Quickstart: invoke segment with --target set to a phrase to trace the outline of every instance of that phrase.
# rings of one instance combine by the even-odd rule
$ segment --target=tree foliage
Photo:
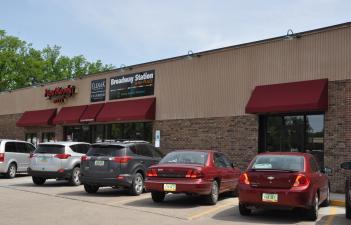
[[[115,66],[103,64],[100,60],[93,62],[87,61],[85,57],[81,55],[72,57],[64,56],[60,54],[61,47],[57,46],[48,46],[42,50],[38,50],[32,47],[32,45],[16,37],[8,35],[4,30],[0,30],[0,91],[9,90],[54,81],[66,79],[72,79],[89,74],[113,69]]]

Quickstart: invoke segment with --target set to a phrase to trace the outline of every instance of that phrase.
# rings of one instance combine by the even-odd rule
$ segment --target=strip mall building
[[[224,152],[244,168],[256,153],[267,151],[283,151],[308,152],[315,155],[320,165],[332,168],[334,173],[330,176],[333,191],[343,191],[345,172],[340,169],[339,164],[345,160],[351,160],[351,22],[330,27],[244,44],[188,55],[135,65],[102,73],[88,75],[76,80],[68,80],[0,93],[0,137],[40,142],[52,140],[73,140],[95,142],[107,139],[145,139],[159,145],[161,150],[165,152],[175,149],[212,149]]]

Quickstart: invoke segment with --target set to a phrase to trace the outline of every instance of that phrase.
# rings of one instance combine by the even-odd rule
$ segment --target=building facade
[[[212,149],[224,152],[243,169],[256,154],[265,151],[293,151],[308,152],[315,155],[321,167],[329,167],[334,171],[330,176],[332,191],[342,192],[346,173],[340,169],[340,163],[346,160],[351,160],[351,23],[346,23],[316,30],[203,52],[131,66],[106,72],[84,76],[74,80],[67,80],[0,93],[0,137],[27,140],[35,143],[53,140],[75,140],[93,142],[110,139],[142,139],[154,142],[162,151],[167,152],[176,149]]]

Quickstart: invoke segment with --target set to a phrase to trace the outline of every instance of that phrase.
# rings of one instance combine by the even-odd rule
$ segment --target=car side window
[[[5,145],[5,152],[17,152],[16,147],[16,146],[15,142],[7,142]]]
[[[232,168],[232,164],[231,161],[226,157],[228,156],[222,155],[222,158],[224,162],[225,163],[227,168]]]
[[[26,147],[27,153],[30,153],[35,151],[35,147],[33,145],[26,143]]]
[[[139,155],[136,147],[134,146],[130,146],[129,148],[132,153],[136,155]]]
[[[75,145],[71,145],[70,147],[72,150],[73,151],[77,153],[79,153],[79,145],[77,144]]]
[[[153,157],[153,155],[151,149],[149,149],[147,145],[143,144],[140,144],[136,146],[138,154],[144,156],[149,157]]]
[[[214,156],[214,162],[216,167],[221,168],[226,168],[227,166],[225,162],[223,157],[222,156],[224,155],[217,153],[215,153]]]
[[[16,145],[16,151],[19,153],[27,153],[27,151],[25,143],[21,142],[17,142]]]
[[[81,144],[80,147],[81,151],[80,149],[80,153],[85,154],[89,151],[90,147],[90,145],[86,144]]]
[[[316,162],[313,158],[310,158],[310,163],[311,171],[314,172],[318,172],[319,170],[318,166]]]

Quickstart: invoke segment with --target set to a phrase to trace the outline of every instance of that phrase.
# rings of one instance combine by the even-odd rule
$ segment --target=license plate
[[[267,202],[278,202],[278,194],[273,194],[263,193],[262,196],[262,201]]]
[[[176,184],[164,184],[164,191],[174,191],[172,192],[176,191]]]
[[[104,166],[104,161],[95,161],[95,166]]]

